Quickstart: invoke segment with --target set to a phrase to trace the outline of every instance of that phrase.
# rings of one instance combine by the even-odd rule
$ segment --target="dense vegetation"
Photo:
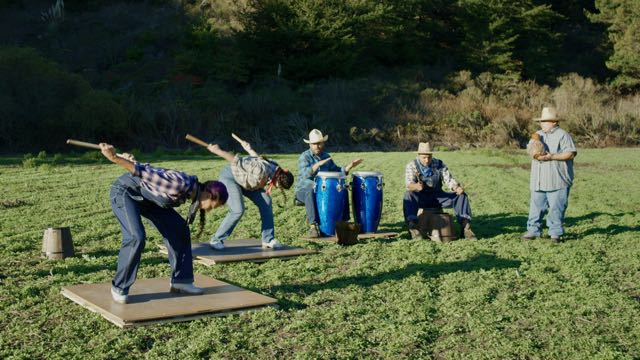
[[[60,139],[74,136],[94,141],[107,140],[129,148],[184,147],[183,134],[192,131],[208,139],[225,142],[230,131],[237,131],[266,150],[287,151],[314,126],[332,134],[332,142],[351,148],[406,148],[419,139],[429,139],[451,147],[481,146],[520,147],[531,130],[530,118],[545,105],[558,106],[583,146],[638,145],[640,124],[637,89],[640,77],[640,4],[633,0],[454,0],[245,0],[49,1],[0,0],[0,5],[0,135],[0,151],[59,151],[65,148]]]
[[[556,246],[546,239],[523,243],[528,206],[529,159],[523,151],[475,150],[437,153],[469,190],[478,241],[443,244],[410,240],[402,221],[402,188],[404,165],[414,157],[414,153],[331,153],[340,165],[358,155],[366,158],[360,169],[382,171],[385,177],[382,229],[402,232],[398,239],[371,239],[351,247],[301,241],[306,229],[303,207],[274,207],[276,235],[284,244],[320,249],[318,254],[286,260],[273,260],[260,264],[246,262],[208,267],[196,263],[194,271],[277,298],[279,309],[122,331],[100,316],[69,301],[60,294],[61,287],[74,284],[109,282],[113,276],[121,239],[120,228],[108,205],[109,184],[124,171],[101,159],[40,156],[28,159],[0,157],[0,182],[4,187],[0,206],[0,359],[80,358],[111,359],[127,358],[172,359],[312,358],[529,359],[636,359],[640,353],[640,253],[638,238],[640,188],[637,184],[639,149],[580,149],[576,162],[576,177],[566,218],[567,242]],[[70,226],[77,256],[60,261],[49,261],[40,257],[43,230],[49,226]],[[138,158],[163,166],[188,171],[204,179],[216,177],[225,161],[190,155],[187,160],[168,156],[157,158],[142,154]],[[139,273],[140,278],[166,277],[170,272],[167,257],[156,250],[162,240],[158,232],[147,225],[148,238]],[[248,202],[247,211],[233,234],[234,238],[260,236],[258,209]],[[225,208],[215,210],[208,216],[206,240],[224,217]],[[276,155],[276,160],[288,167],[295,167],[297,155]],[[277,192],[275,202],[283,199]]]

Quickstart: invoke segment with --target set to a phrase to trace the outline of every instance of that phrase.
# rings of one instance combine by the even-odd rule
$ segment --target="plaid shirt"
[[[234,179],[244,190],[254,191],[263,188],[274,174],[276,170],[276,165],[260,157],[253,157],[251,156],[243,157],[236,155],[231,163],[231,168]]]
[[[154,195],[167,199],[177,205],[183,204],[187,199],[195,187],[198,181],[197,176],[191,176],[182,172],[153,167],[149,164],[140,164],[137,160],[134,164],[134,171],[133,175],[141,178],[141,186]]]
[[[434,172],[439,172],[441,178],[444,183],[452,190],[459,186],[458,182],[449,171],[447,166],[442,161],[438,159],[432,158],[431,164],[429,165]],[[405,181],[407,191],[408,189],[408,185],[418,183],[418,177],[416,176],[419,172],[416,166],[415,161],[419,161],[419,157],[415,159],[417,160],[413,160],[407,164],[405,171]]]

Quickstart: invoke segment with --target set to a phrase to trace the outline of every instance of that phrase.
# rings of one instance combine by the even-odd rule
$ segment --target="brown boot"
[[[464,219],[461,224],[462,228],[462,232],[461,237],[463,237],[468,240],[477,240],[477,238],[475,234],[471,229],[470,223],[468,219]]]
[[[320,237],[320,233],[318,229],[317,224],[311,224],[309,228],[308,237],[311,238],[318,238]]]
[[[410,220],[408,225],[410,234],[412,239],[415,240],[422,240],[423,238],[421,232],[420,232],[418,223],[414,220]]]

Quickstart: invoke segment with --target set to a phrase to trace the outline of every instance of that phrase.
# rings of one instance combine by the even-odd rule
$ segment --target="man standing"
[[[527,225],[527,232],[521,237],[525,240],[532,240],[541,236],[541,221],[547,211],[547,219],[548,233],[553,242],[557,243],[561,242],[561,237],[564,233],[563,224],[565,211],[567,207],[569,194],[574,179],[573,160],[577,153],[576,147],[570,135],[558,126],[559,119],[555,108],[545,107],[542,111],[541,117],[532,120],[539,122],[541,130],[536,131],[544,147],[545,153],[541,155],[533,154],[533,141],[530,142],[527,148],[530,155],[536,155],[531,164],[530,192],[531,191],[530,207]]]
[[[404,217],[413,239],[422,239],[419,229],[417,213],[420,208],[453,208],[458,221],[462,228],[462,235],[466,239],[477,240],[470,226],[471,212],[469,201],[464,189],[452,175],[445,164],[440,160],[433,157],[433,150],[429,142],[419,144],[417,158],[407,164],[405,174],[406,190],[403,201],[403,207]],[[443,192],[442,187],[443,181],[454,192]]]
[[[301,154],[298,161],[299,171],[299,179],[296,185],[295,194],[296,200],[304,204],[306,209],[307,219],[310,226],[309,233],[309,237],[316,238],[321,235],[318,228],[319,220],[313,187],[315,183],[315,177],[319,171],[342,172],[348,174],[351,169],[361,163],[363,159],[355,159],[342,168],[335,164],[328,153],[324,151],[326,143],[328,139],[328,135],[323,135],[320,130],[314,129],[309,134],[309,139],[302,139],[305,143],[309,144],[309,149]],[[343,220],[349,219],[349,211],[348,196],[343,205]]]

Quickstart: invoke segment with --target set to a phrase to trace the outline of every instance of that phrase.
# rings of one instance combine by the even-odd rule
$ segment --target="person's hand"
[[[134,155],[130,153],[123,153],[119,155],[121,156],[120,157],[125,159],[131,162],[135,162],[136,161]]]
[[[350,161],[352,162],[345,167],[345,171],[348,172],[354,167],[358,165],[363,162],[363,159],[356,159],[352,161]]]
[[[540,161],[548,161],[552,160],[552,154],[546,154],[538,156],[537,160]]]
[[[464,189],[462,186],[458,185],[455,189],[454,191],[455,191],[457,195],[459,195],[463,194],[465,190]]]
[[[212,153],[217,155],[221,149],[220,149],[219,145],[215,144],[209,144],[207,147],[208,151],[210,151]]]
[[[423,190],[424,189],[424,185],[422,182],[418,182],[409,185],[409,190],[415,192],[419,192]]]
[[[115,163],[118,157],[117,157],[115,148],[111,145],[106,143],[100,143],[99,145],[101,149],[102,154],[110,161]]]
[[[252,150],[251,144],[246,141],[242,140],[238,140],[238,141],[243,148],[247,153],[250,153]]]
[[[319,168],[325,164],[332,160],[332,158],[330,157],[323,160],[321,160],[314,164],[312,167],[313,172],[319,171],[318,170]]]

